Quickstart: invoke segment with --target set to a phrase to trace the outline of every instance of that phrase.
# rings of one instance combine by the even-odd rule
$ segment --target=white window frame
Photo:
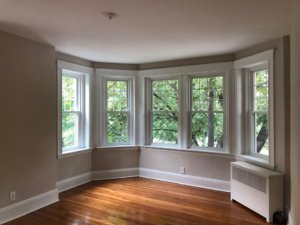
[[[248,161],[273,168],[275,163],[274,137],[274,69],[273,67],[274,49],[269,50],[235,61],[234,63],[237,75],[237,91],[242,97],[237,100],[237,115],[240,114],[241,116],[236,118],[242,125],[235,132],[240,135],[236,139],[241,142],[236,144],[241,148],[237,151]],[[268,101],[269,105],[268,111],[269,125],[269,156],[265,156],[256,152],[254,143],[256,138],[255,129],[253,126],[253,106],[253,73],[264,69],[268,70],[268,87],[269,97]]]
[[[147,94],[146,102],[145,106],[146,110],[146,145],[157,146],[174,147],[182,145],[181,144],[180,135],[181,129],[181,117],[180,110],[181,106],[180,97],[180,89],[181,83],[179,77],[179,76],[162,76],[158,77],[146,78],[145,82],[146,82],[145,90]],[[178,80],[178,97],[179,95],[178,104],[178,109],[177,113],[178,117],[178,144],[155,143],[153,143],[153,136],[152,138],[153,133],[152,120],[153,115],[152,108],[152,100],[153,96],[152,83],[154,81],[165,81],[167,80]]]
[[[58,156],[66,155],[82,151],[88,150],[92,148],[92,134],[91,126],[92,122],[91,111],[91,81],[93,76],[94,70],[91,68],[67,62],[61,61],[57,61],[57,70],[58,78],[57,76],[58,90]],[[79,115],[78,136],[78,145],[66,148],[63,148],[62,139],[62,84],[63,70],[69,71],[75,74],[68,74],[65,76],[73,77],[77,79],[80,90],[79,94],[77,97],[79,102],[78,111],[74,111]]]
[[[141,89],[140,99],[139,124],[140,135],[139,144],[140,146],[172,149],[177,150],[199,151],[206,152],[215,152],[218,154],[225,153],[225,154],[229,153],[228,128],[229,119],[229,114],[224,111],[224,121],[225,125],[224,130],[224,138],[223,151],[214,151],[210,148],[191,148],[190,143],[190,139],[191,133],[189,128],[190,106],[190,86],[189,84],[191,76],[206,76],[210,74],[213,75],[223,75],[225,84],[224,88],[225,104],[225,108],[228,109],[228,101],[229,97],[228,92],[229,88],[226,86],[230,85],[228,81],[230,72],[233,67],[233,62],[226,62],[224,63],[217,63],[197,65],[166,68],[158,69],[140,70],[139,75],[140,81],[139,86]],[[155,80],[159,79],[179,79],[179,110],[178,115],[179,119],[178,130],[178,145],[154,144],[151,143],[151,129],[148,129],[151,125],[150,115],[151,103],[150,97],[152,96],[150,90],[151,90],[150,83],[151,80]]]
[[[136,87],[137,71],[126,70],[104,69],[96,69],[96,101],[95,105],[97,109],[97,112],[95,120],[97,125],[95,131],[94,130],[97,148],[113,147],[132,146],[136,146],[136,125],[135,121],[136,115],[136,109],[135,105],[136,101]],[[127,81],[127,96],[128,132],[128,143],[107,143],[107,138],[106,109],[107,90],[106,83],[108,81]]]
[[[227,75],[224,71],[219,73],[213,72],[196,74],[196,75],[189,76],[189,94],[188,98],[189,100],[189,104],[188,109],[189,107],[188,126],[189,138],[188,147],[192,149],[208,151],[221,152],[226,152],[228,151],[227,144],[228,140],[227,139],[227,125],[229,118],[227,117],[228,101],[228,96],[227,89],[228,83],[227,79]],[[192,111],[192,99],[193,95],[192,84],[192,79],[195,78],[203,78],[214,77],[218,77],[218,76],[223,78],[223,102],[224,106],[223,115],[223,146],[222,148],[210,147],[200,147],[192,146],[192,113],[195,111]]]

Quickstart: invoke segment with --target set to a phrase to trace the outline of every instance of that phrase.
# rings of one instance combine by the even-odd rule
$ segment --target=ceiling
[[[144,63],[232,53],[237,51],[268,40],[289,34],[289,0],[284,0],[0,0],[0,30],[8,32],[53,45],[57,51],[80,57],[92,61],[122,63]],[[101,13],[111,11],[117,13],[118,17],[110,20]]]

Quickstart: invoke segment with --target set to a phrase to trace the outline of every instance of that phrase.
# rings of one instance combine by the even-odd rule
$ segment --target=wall
[[[141,168],[152,169],[166,172],[177,173],[179,174],[180,170],[180,167],[185,167],[185,174],[188,175],[227,181],[231,180],[230,179],[230,162],[235,160],[232,155],[214,153],[205,153],[189,151],[173,150],[164,149],[146,148],[141,147],[140,166]]]
[[[300,83],[300,26],[300,1],[294,0],[293,5],[293,13],[291,37],[291,211],[289,225],[296,225],[300,224],[300,185],[300,152],[299,148],[300,144],[300,110],[299,97],[300,93],[299,89]]]
[[[92,152],[88,150],[79,154],[76,154],[64,156],[60,157],[57,161],[57,181],[61,181],[65,179],[73,177],[90,172],[92,168],[91,163],[91,158]]]
[[[110,147],[112,148],[107,148],[97,149],[93,151],[92,156],[92,170],[95,171],[108,170],[119,169],[134,168],[138,168],[139,166],[139,148],[137,147],[124,147],[120,148],[116,147],[117,148]]]
[[[0,189],[0,208],[25,199],[47,192],[56,188],[56,98],[56,80],[55,57],[55,49],[51,46],[31,41],[8,33],[0,32],[0,74],[1,78],[0,87],[0,96],[1,108],[0,112],[1,124],[0,134],[1,140],[0,167],[0,178],[1,182]],[[17,200],[13,202],[9,201],[9,191],[16,191]]]

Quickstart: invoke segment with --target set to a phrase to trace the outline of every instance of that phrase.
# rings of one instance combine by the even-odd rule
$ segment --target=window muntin
[[[62,84],[62,101],[61,99],[62,105],[62,152],[79,148],[81,147],[80,138],[82,132],[81,129],[81,124],[82,112],[81,108],[82,94],[82,78],[81,74],[71,71],[62,69],[62,74],[61,80]]]
[[[105,84],[106,90],[106,144],[110,145],[127,144],[129,143],[129,118],[128,95],[128,81],[118,80],[107,80]]]
[[[262,70],[258,70],[251,73],[252,96],[251,97],[251,122],[252,144],[253,142],[252,151],[254,154],[258,154],[262,156],[269,156],[269,79],[268,70],[264,69]]]
[[[223,149],[224,131],[224,100],[223,98],[224,92],[223,88],[224,80],[223,76],[210,76],[208,77],[195,77],[191,78],[191,88],[192,92],[191,103],[191,147],[198,147],[219,149]]]
[[[179,81],[174,79],[170,80],[153,80],[151,84],[152,95],[151,116],[151,136],[153,144],[178,144],[178,109],[179,111],[178,93]]]

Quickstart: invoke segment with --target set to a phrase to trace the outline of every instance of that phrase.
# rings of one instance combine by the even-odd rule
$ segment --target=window
[[[102,148],[109,147],[135,145],[136,143],[136,139],[135,132],[137,124],[136,122],[135,101],[136,96],[135,93],[136,90],[135,83],[137,72],[129,70],[101,69],[96,69],[96,93],[97,111],[96,115],[97,119],[96,127],[95,140],[97,147]]]
[[[179,106],[178,99],[178,80],[152,80],[151,87],[152,93],[151,116],[151,135],[153,144],[178,144],[178,110]]]
[[[59,61],[58,64],[58,73],[59,77],[58,82],[59,90],[58,99],[59,105],[58,109],[59,113],[59,125],[58,123],[59,131],[59,155],[76,151],[87,149],[90,147],[90,81],[93,70],[92,69],[65,62]]]
[[[273,94],[273,50],[270,50],[235,61],[235,67],[237,71],[236,81],[237,85],[237,115],[242,115],[236,119],[242,125],[236,130],[238,142],[240,141],[239,147],[242,148],[241,155],[252,162],[273,167],[274,165],[274,133],[273,129],[274,125],[273,102],[274,97]]]
[[[106,88],[106,117],[105,115],[106,121],[106,143],[109,145],[129,144],[129,122],[128,93],[128,81],[112,80],[106,80],[105,86]]]
[[[80,135],[82,123],[81,125],[81,118],[85,115],[82,115],[81,111],[81,106],[82,78],[80,74],[71,71],[63,70],[62,74],[62,146],[63,150],[70,149],[80,148]]]
[[[210,76],[208,77],[195,77],[191,78],[191,88],[192,92],[191,105],[191,147],[199,147],[219,149],[223,149],[224,129],[224,112],[223,89],[223,76]]]
[[[250,110],[249,114],[251,115],[250,121],[251,136],[252,140],[251,141],[252,145],[251,147],[252,153],[261,155],[262,156],[269,156],[269,91],[268,72],[267,68],[262,70],[252,71],[250,74],[250,82],[251,88],[249,97],[250,103]]]

